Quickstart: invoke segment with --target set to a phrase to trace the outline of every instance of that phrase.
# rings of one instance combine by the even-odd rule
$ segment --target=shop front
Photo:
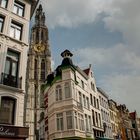
[[[1,125],[0,123],[0,140],[26,140],[24,139],[28,138],[29,132],[29,128],[27,127],[21,127],[9,125]]]

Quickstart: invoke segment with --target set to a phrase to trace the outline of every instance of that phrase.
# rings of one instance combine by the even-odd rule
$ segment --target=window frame
[[[66,99],[71,98],[70,85],[67,81],[64,86],[65,88],[65,97]]]
[[[8,0],[0,0],[0,7],[5,8],[7,8],[8,4]],[[5,1],[7,3],[3,6],[2,7],[2,2]]]
[[[7,54],[5,62],[4,74],[3,81],[4,79],[3,83],[6,85],[8,85],[14,87],[18,87],[19,81],[20,83],[19,78],[19,71],[20,65],[19,67],[20,63],[20,52],[14,51],[10,49],[8,49],[7,52]],[[6,64],[9,63],[9,66]]]
[[[5,17],[2,15],[0,15],[0,22],[1,24],[0,31],[2,34],[4,27]]]
[[[66,111],[66,122],[67,122],[67,129],[73,129],[73,112],[71,110],[70,111]],[[69,121],[71,121],[69,122]],[[71,122],[71,123],[70,123]]]
[[[14,3],[13,9],[13,13],[18,15],[19,16],[24,17],[25,11],[25,4],[19,1],[15,0]],[[20,10],[22,10],[22,14],[20,14]],[[16,7],[16,12],[15,10]]]
[[[56,91],[55,95],[56,97],[56,101],[59,101],[63,99],[62,94],[62,89],[61,85],[57,85],[56,88],[55,93]]]
[[[64,130],[64,126],[63,117],[63,113],[57,113],[56,116],[56,121],[57,131],[61,131]]]
[[[23,30],[23,25],[17,22],[12,20],[11,22],[10,29],[10,37],[15,38],[13,39],[20,40],[21,42],[22,38]],[[18,34],[18,30],[20,34],[19,36]]]
[[[5,105],[4,106],[3,100],[7,101],[12,101],[13,103],[13,105],[11,113],[11,123],[10,121],[8,122],[1,122],[1,121],[0,119],[0,123],[14,125],[15,123],[15,119],[16,121],[15,116],[16,118],[16,112],[15,114],[16,110],[16,104],[17,102],[15,98],[7,96],[2,96],[1,99],[1,109],[2,107],[2,103],[4,107]],[[10,104],[9,108],[12,106]],[[4,103],[6,104],[6,102]],[[6,116],[5,114],[4,116]],[[7,103],[9,104],[8,102]],[[7,107],[5,107],[5,108],[6,108]],[[5,110],[5,109],[4,108],[4,110]],[[10,118],[9,117],[9,119],[10,119]]]

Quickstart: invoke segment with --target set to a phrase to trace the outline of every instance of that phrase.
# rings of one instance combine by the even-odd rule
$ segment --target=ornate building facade
[[[35,8],[38,2],[38,0],[0,0],[0,140],[11,139],[18,140],[18,139],[22,140],[28,137],[28,128],[24,126],[23,122],[24,114],[24,104],[25,88],[25,84],[27,56],[27,52],[29,44],[28,40],[29,36],[29,23],[32,16]]]
[[[104,138],[111,139],[113,137],[112,134],[112,128],[110,120],[112,119],[110,119],[109,104],[108,105],[109,96],[104,92],[106,91],[104,91],[100,88],[98,87],[97,89],[98,91],[100,103],[101,109],[102,120],[104,129]]]
[[[95,80],[93,74],[91,70],[91,64],[88,69],[82,70],[77,66],[74,65],[71,58],[73,55],[69,50],[65,50],[61,55],[63,58],[61,65],[60,65],[56,68],[55,72],[49,75],[48,75],[46,84],[44,84],[45,106],[45,139],[48,140],[58,140],[62,139],[66,140],[70,139],[77,140],[86,139],[91,140],[95,138],[102,137],[103,137],[103,127],[101,118],[101,114],[99,101],[99,97],[97,91]]]
[[[39,139],[39,126],[40,116],[43,116],[44,110],[44,102],[43,95],[41,92],[41,86],[44,82],[47,76],[51,71],[51,55],[49,47],[48,38],[48,29],[46,25],[45,24],[45,15],[44,13],[41,5],[40,4],[37,10],[36,9],[35,20],[35,24],[32,28],[31,33],[31,41],[28,56],[27,78],[27,93],[25,99],[26,99],[25,112],[26,119],[25,120],[25,124],[29,126],[29,139],[32,140]]]

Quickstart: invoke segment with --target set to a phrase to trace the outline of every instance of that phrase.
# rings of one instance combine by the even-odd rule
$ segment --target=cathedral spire
[[[36,11],[35,20],[35,24],[36,26],[45,25],[45,13],[41,10],[43,10],[41,3]]]

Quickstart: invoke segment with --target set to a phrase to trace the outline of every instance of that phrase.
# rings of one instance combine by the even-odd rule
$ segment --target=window
[[[90,94],[90,99],[91,105],[93,105],[93,101],[92,94]]]
[[[82,106],[82,96],[80,91],[79,94],[79,102]]]
[[[84,120],[83,115],[81,115],[81,119],[82,131],[84,131]]]
[[[75,112],[75,128],[78,129],[78,121],[77,118],[78,120],[77,116],[77,112]]]
[[[19,53],[13,52],[15,51],[8,50],[6,59],[5,68],[4,73],[5,71],[4,76],[4,82],[3,80],[4,84],[5,84],[7,85],[16,87],[18,83],[18,71],[19,67],[18,69],[19,61]]]
[[[22,26],[14,22],[11,23],[10,32],[10,37],[12,37],[18,40],[21,40],[22,30]]]
[[[69,83],[65,83],[65,98],[70,98],[71,96],[70,91],[70,87]]]
[[[62,89],[60,85],[57,85],[56,88],[56,101],[62,100]]]
[[[63,130],[63,113],[60,113],[56,114],[57,119],[56,117],[57,125],[57,130],[60,131],[58,130]]]
[[[41,80],[45,80],[45,61],[44,58],[41,62]]]
[[[0,32],[4,31],[3,30],[4,21],[4,17],[0,16]]]
[[[15,116],[15,106],[16,100],[12,98],[8,97],[2,97],[1,100],[0,115],[1,113],[0,118],[0,123],[9,124],[14,124]]]
[[[0,6],[4,8],[8,8],[7,7],[8,0],[0,0]]]
[[[94,92],[95,91],[95,87],[93,83],[91,81],[91,88]]]
[[[89,126],[88,121],[87,114],[85,114],[85,121],[86,127],[86,131],[89,131]]]
[[[81,83],[83,90],[84,88],[84,83],[81,79]]]
[[[78,113],[79,126],[79,129],[83,131],[84,131],[84,120],[83,115]]]
[[[99,116],[99,122],[100,128],[102,124],[101,123],[101,118],[100,114],[98,114]]]
[[[95,119],[94,110],[92,110],[92,118],[93,124],[95,127]]]
[[[86,99],[84,94],[83,96],[83,102],[85,108],[86,106]]]
[[[24,11],[25,5],[19,2],[15,1],[14,3],[14,7],[13,12],[18,15],[20,16],[24,16]]]
[[[35,59],[34,64],[34,79],[37,79],[37,59]]]
[[[99,110],[99,100],[97,98],[97,107]]]
[[[67,111],[66,114],[67,125],[67,129],[72,129],[73,128],[72,115],[72,111]]]
[[[89,131],[93,130],[92,129],[91,124],[91,116],[88,116],[89,126]]]
[[[99,126],[98,119],[98,115],[96,111],[95,114],[95,115],[97,127]]]
[[[86,97],[86,102],[87,104],[86,106],[89,110],[89,99],[90,98]]]
[[[94,106],[96,109],[96,99],[94,95]]]

